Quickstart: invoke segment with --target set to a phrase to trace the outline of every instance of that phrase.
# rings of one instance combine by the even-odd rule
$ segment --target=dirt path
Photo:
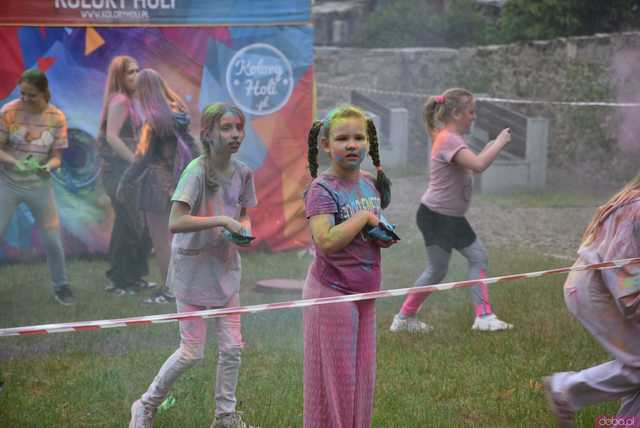
[[[547,255],[569,260],[573,259],[578,246],[581,234],[595,212],[596,206],[542,207],[503,207],[475,197],[468,215],[468,219],[487,247],[517,247],[531,249]],[[419,200],[426,187],[426,176],[421,176],[394,178],[392,203],[386,211],[390,220],[399,224],[415,226],[415,213],[419,205]]]

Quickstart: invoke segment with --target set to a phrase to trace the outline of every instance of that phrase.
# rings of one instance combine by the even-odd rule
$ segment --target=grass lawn
[[[500,317],[516,325],[512,332],[480,333],[470,330],[473,317],[466,289],[437,293],[429,299],[422,317],[437,328],[431,335],[389,334],[388,327],[401,302],[399,298],[378,301],[378,351],[374,427],[536,427],[553,426],[542,392],[541,377],[555,371],[580,369],[608,360],[608,356],[569,314],[562,299],[563,275],[490,287],[494,309]],[[177,323],[120,329],[0,339],[0,368],[6,384],[0,393],[0,427],[122,427],[128,424],[130,405],[145,389],[165,359],[175,350],[178,342]],[[265,428],[301,427],[302,423],[302,357],[301,310],[286,310],[243,316],[243,332],[246,343],[238,391],[239,405],[247,421]],[[1,266],[0,327],[132,316],[174,311],[174,307],[139,307],[137,297],[113,297],[104,293],[104,260],[75,260],[68,264],[77,303],[69,308],[56,304],[48,287],[48,275],[45,264]],[[156,427],[208,427],[213,417],[213,388],[217,345],[212,339],[204,361],[178,380],[171,393],[177,398],[175,406],[157,416]],[[243,255],[243,305],[299,298],[296,294],[271,295],[254,292],[254,283],[261,278],[303,278],[311,257],[295,253],[271,254],[256,252]],[[410,286],[423,268],[425,255],[417,230],[407,227],[398,232],[408,239],[384,252],[384,288],[396,288]],[[565,265],[555,259],[543,258],[526,250],[510,248],[490,250],[491,275],[534,271]],[[615,414],[616,403],[586,409],[578,414],[578,426],[593,427],[596,415]],[[466,268],[462,258],[454,257],[448,280],[463,279]]]

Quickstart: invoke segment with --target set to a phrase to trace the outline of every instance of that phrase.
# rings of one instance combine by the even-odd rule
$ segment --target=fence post
[[[390,148],[393,152],[393,157],[395,165],[404,169],[407,165],[408,153],[408,110],[404,108],[390,108],[390,130],[388,135],[390,139],[389,144]]]
[[[542,189],[545,187],[546,177],[547,157],[549,140],[549,120],[544,118],[527,118],[526,147],[526,159],[529,163],[529,187],[533,189]]]

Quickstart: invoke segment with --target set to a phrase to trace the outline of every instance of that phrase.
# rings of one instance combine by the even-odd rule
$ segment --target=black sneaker
[[[71,290],[68,285],[63,285],[54,289],[54,296],[57,301],[61,304],[66,305],[70,305],[74,302],[73,298],[73,294]]]

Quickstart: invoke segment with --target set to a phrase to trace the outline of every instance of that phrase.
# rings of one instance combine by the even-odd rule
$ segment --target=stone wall
[[[555,101],[640,101],[640,33],[633,32],[561,39],[463,49],[421,48],[386,49],[316,48],[315,73],[318,89],[318,110],[321,115],[332,105],[349,101],[351,88],[365,88],[390,92],[370,92],[366,94],[391,106],[404,107],[410,111],[410,146],[419,151],[426,147],[420,115],[425,94],[439,93],[448,87],[461,86],[480,94],[503,98]],[[530,116],[542,116],[550,119],[552,126],[549,159],[551,165],[581,169],[587,168],[612,178],[616,174],[629,178],[629,168],[637,165],[640,133],[640,109],[618,109],[607,107],[574,107],[546,104],[542,105],[513,105],[513,109]]]

